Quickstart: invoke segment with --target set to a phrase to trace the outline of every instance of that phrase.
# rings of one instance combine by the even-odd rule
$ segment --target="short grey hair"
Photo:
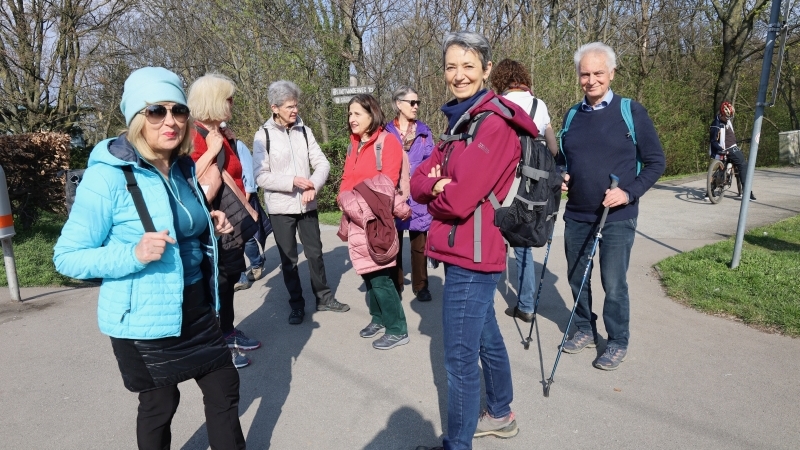
[[[478,33],[465,31],[458,31],[449,33],[445,35],[442,46],[442,51],[443,63],[447,51],[451,46],[456,45],[462,48],[466,51],[474,51],[480,59],[483,71],[487,69],[487,63],[491,61],[491,50],[489,42],[484,36]]]
[[[268,100],[271,104],[279,107],[289,100],[299,100],[301,92],[300,88],[297,85],[290,81],[284,80],[279,80],[269,85],[268,92]]]
[[[391,105],[395,113],[399,113],[399,109],[397,106],[397,102],[410,93],[418,95],[418,92],[412,88],[404,85],[399,87],[393,92],[392,97],[392,103]]]
[[[613,49],[609,46],[601,42],[592,42],[582,46],[574,53],[574,61],[577,75],[580,75],[580,63],[584,56],[588,54],[601,54],[605,56],[606,64],[609,71],[615,70],[617,66],[616,61],[616,55]]]

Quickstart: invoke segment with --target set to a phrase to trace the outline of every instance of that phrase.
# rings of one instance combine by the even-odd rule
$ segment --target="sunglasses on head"
[[[421,102],[420,100],[412,100],[400,99],[400,101],[406,102],[410,104],[411,107],[418,106],[422,103]]]
[[[186,105],[176,104],[169,109],[163,105],[156,104],[147,106],[140,114],[144,114],[150,124],[157,124],[162,122],[165,120],[168,110],[172,115],[177,122],[183,123],[187,121],[190,114],[190,110]]]

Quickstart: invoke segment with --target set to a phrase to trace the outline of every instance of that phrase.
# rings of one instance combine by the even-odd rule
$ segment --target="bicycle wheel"
[[[709,199],[713,204],[717,204],[723,199],[723,195],[725,188],[725,171],[722,162],[718,160],[714,160],[710,163],[707,175],[707,194]]]

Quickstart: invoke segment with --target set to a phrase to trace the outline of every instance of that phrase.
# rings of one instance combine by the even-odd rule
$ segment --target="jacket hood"
[[[124,133],[117,137],[104,140],[97,144],[92,151],[88,160],[87,167],[91,167],[92,165],[101,163],[113,166],[121,166],[141,163],[139,156],[132,145],[127,139]]]
[[[274,116],[265,122],[263,126],[264,127],[275,129],[285,132],[287,128],[279,124],[274,120]],[[301,117],[298,114],[296,122],[290,128],[302,127],[305,125]]]
[[[419,120],[416,120],[416,136],[431,136],[431,131],[429,127],[423,122]],[[393,119],[386,124],[385,129],[393,133],[399,133],[396,126],[395,127]]]
[[[517,105],[511,101],[495,94],[493,91],[489,91],[477,100],[473,106],[458,119],[456,126],[452,128],[465,133],[464,125],[468,123],[470,118],[483,112],[490,112],[504,119],[510,126],[518,131],[523,131],[534,137],[538,136],[538,130],[529,115]]]

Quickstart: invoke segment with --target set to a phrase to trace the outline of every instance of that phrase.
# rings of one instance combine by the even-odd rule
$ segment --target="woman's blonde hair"
[[[231,113],[231,106],[226,100],[233,96],[236,90],[236,84],[228,77],[218,73],[209,73],[194,81],[189,88],[187,101],[193,117],[201,122],[206,121],[227,121]]]
[[[145,160],[152,161],[158,158],[152,148],[148,145],[143,133],[144,128],[147,122],[144,114],[136,114],[127,130],[127,139]],[[190,137],[190,131],[194,126],[191,116],[185,124],[180,144],[173,151],[172,157],[189,155],[194,151],[193,141]]]

